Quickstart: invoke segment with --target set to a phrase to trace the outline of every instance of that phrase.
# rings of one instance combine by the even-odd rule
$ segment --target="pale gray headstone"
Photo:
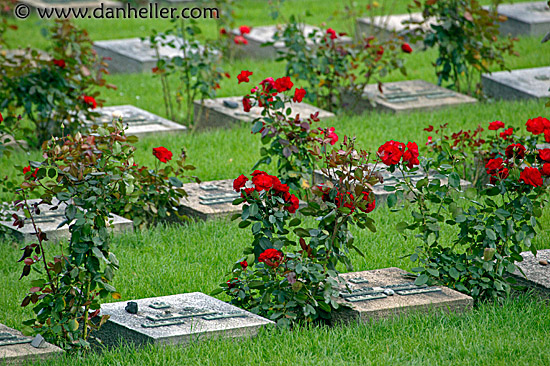
[[[519,284],[532,288],[545,294],[550,296],[550,249],[546,249],[542,250],[538,250],[536,257],[530,252],[522,252],[521,255],[524,261],[515,263],[518,268],[515,272],[513,276],[518,280]]]
[[[190,183],[184,184],[182,188],[185,190],[188,195],[180,200],[180,212],[191,217],[203,220],[210,220],[223,217],[227,217],[242,212],[242,205],[233,205],[232,202],[241,195],[233,190],[233,179],[210,181],[198,183]]]
[[[481,80],[484,92],[495,99],[515,100],[520,99],[537,99],[550,97],[550,67],[544,67],[496,72],[489,74],[482,74]]]
[[[0,325],[0,363],[17,364],[21,364],[27,361],[31,361],[35,362],[60,355],[64,352],[59,348],[42,340],[40,343],[40,347],[35,347],[33,338],[24,336],[18,331],[1,324]]]
[[[508,19],[500,24],[500,32],[502,35],[523,36],[541,36],[546,34],[550,29],[550,9],[546,1],[540,1],[538,2],[520,2],[512,4],[500,4],[497,9],[498,14],[506,16]]]

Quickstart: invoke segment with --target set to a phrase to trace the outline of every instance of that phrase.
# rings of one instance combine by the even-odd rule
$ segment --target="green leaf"
[[[427,283],[429,278],[428,277],[426,274],[422,274],[416,278],[414,282],[416,286],[421,286]]]
[[[449,275],[455,280],[458,280],[460,276],[459,270],[458,272],[453,266],[449,271]]]
[[[495,232],[491,229],[487,228],[485,231],[485,233],[488,239],[492,241],[495,241],[497,238]]]

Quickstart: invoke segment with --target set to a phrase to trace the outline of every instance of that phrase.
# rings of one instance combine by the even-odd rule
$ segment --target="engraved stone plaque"
[[[140,38],[130,38],[128,39],[122,39],[95,41],[93,47],[96,51],[99,57],[107,57],[108,69],[110,73],[128,73],[151,72],[152,68],[156,67],[157,59],[156,50],[151,47],[148,39],[142,41]],[[165,37],[158,49],[160,58],[169,60],[177,56],[182,57],[184,56],[180,48],[183,43],[183,39],[170,35]],[[197,52],[195,48],[187,47],[188,52]],[[172,42],[177,47],[169,47],[168,42]],[[197,51],[202,52],[202,47]]]
[[[23,363],[26,361],[37,361],[46,359],[64,353],[61,349],[56,346],[45,342],[44,341],[40,347],[34,347],[32,344],[33,338],[24,336],[18,331],[1,324],[0,325],[0,364],[18,364]]]
[[[536,257],[530,252],[522,252],[523,261],[514,263],[521,270],[516,270],[513,276],[517,280],[519,284],[536,290],[546,295],[550,295],[550,264],[550,249],[545,249],[543,250],[538,250]]]
[[[391,317],[413,311],[450,311],[461,312],[470,309],[473,304],[473,298],[443,286],[416,286],[411,278],[406,277],[407,272],[395,267],[387,268],[368,271],[348,273],[341,274],[340,277],[347,282],[347,288],[343,285],[337,302],[345,306],[342,311],[335,313],[335,322],[347,321],[356,321],[365,322],[372,320]],[[357,283],[352,280],[359,277],[368,282]]]
[[[91,0],[18,0],[17,2],[28,6],[33,9],[62,9],[67,12],[69,8],[75,9],[77,12],[80,9],[87,9],[91,10],[99,8],[105,9],[110,8],[116,8],[123,7],[123,3],[118,1],[106,0],[107,1]],[[54,12],[54,18],[56,13]]]
[[[278,30],[284,31],[284,25],[271,25],[265,26],[251,27],[250,33],[243,35],[249,44],[236,46],[236,55],[240,57],[253,58],[275,58],[279,55],[278,50],[283,50],[285,46],[283,41],[276,41],[273,45],[262,47],[263,44],[274,41],[273,37]],[[303,33],[306,38],[306,42],[310,45],[313,45],[313,41],[307,37],[319,28],[311,25],[303,25]],[[352,41],[350,37],[344,36],[339,36],[336,40],[336,42],[345,43],[349,43]],[[235,35],[240,35],[239,28],[231,31]]]
[[[244,112],[242,102],[242,97],[225,97],[221,98],[204,100],[202,104],[200,100],[194,102],[194,123],[199,128],[210,128],[229,127],[235,123],[244,122],[251,122],[256,118],[261,116],[262,108],[255,106],[248,112]],[[290,106],[292,109],[292,116],[299,114],[302,119],[306,119],[313,113],[319,112],[318,119],[325,119],[334,117],[333,113],[324,110],[303,102],[301,103],[291,103]]]
[[[184,214],[198,219],[207,220],[230,216],[236,213],[240,213],[242,209],[242,205],[233,205],[232,202],[241,195],[233,190],[233,179],[221,180],[197,183],[190,183],[184,184],[182,188],[187,192],[188,196],[181,199],[180,204],[180,209]]]
[[[477,103],[476,99],[427,82],[422,80],[408,80],[410,81],[389,82],[382,85],[382,94],[377,84],[370,84],[366,86],[363,94],[364,98],[355,101],[351,95],[344,99],[343,109],[351,109],[357,113],[361,113],[365,110],[373,109],[377,111],[396,113],[419,111],[429,111],[441,108],[446,107],[469,103]]]
[[[491,74],[482,74],[481,80],[484,92],[496,99],[516,100],[517,99],[531,99],[546,98],[550,97],[550,67],[539,67],[541,68],[522,69],[507,71],[495,72]]]
[[[65,225],[59,228],[58,227],[64,220],[64,211],[67,204],[61,203],[56,210],[50,210],[56,206],[44,204],[39,205],[40,210],[40,214],[35,216],[35,223],[47,236],[50,241],[65,239],[70,238],[69,226]],[[20,217],[24,216],[23,211],[8,211],[9,219],[4,221],[0,221],[0,224],[9,229],[9,230],[19,242],[29,242],[38,240],[34,234],[34,229],[30,219],[25,219],[25,226],[22,228],[17,228],[13,226],[13,220],[10,215],[15,212]],[[120,232],[133,229],[133,222],[125,218],[112,214],[110,221],[110,228],[115,232]],[[29,200],[29,204],[42,201],[39,199]],[[55,205],[57,201],[51,202]]]
[[[546,1],[538,2],[520,2],[512,4],[500,4],[497,9],[498,14],[506,16],[508,19],[500,24],[500,32],[502,35],[523,36],[538,36],[545,35],[550,29],[550,9]]]
[[[412,31],[406,28],[408,27],[412,29],[418,27],[418,25],[412,24],[404,24],[408,21],[420,22],[423,18],[421,13],[412,13],[408,14],[386,15],[362,18],[358,18],[356,22],[356,31],[358,35],[367,36],[374,36],[381,40],[389,39],[394,34],[407,38],[408,34]],[[430,25],[436,22],[432,20],[421,27],[426,31],[431,30]]]
[[[376,207],[380,207],[386,204],[388,196],[393,192],[385,190],[384,186],[395,186],[399,181],[403,181],[403,174],[399,171],[396,170],[394,173],[390,173],[383,164],[378,164],[375,169],[376,173],[381,175],[383,179],[382,183],[378,182],[373,187],[373,193],[375,194],[376,202]],[[413,173],[406,175],[414,186],[420,180],[426,177],[426,173],[420,167],[419,170]],[[322,183],[328,180],[328,176],[320,170],[315,170],[314,173],[315,184]],[[471,182],[461,179],[460,184],[462,190],[463,190],[471,186]],[[447,179],[438,177],[442,185],[447,185]],[[428,176],[430,181],[436,178],[431,172]],[[335,177],[335,174],[330,174]]]
[[[125,311],[126,302],[102,304],[101,309],[101,315],[111,315],[105,326],[101,327],[96,336],[109,346],[115,346],[123,342],[130,342],[140,346],[148,343],[174,345],[185,345],[191,342],[211,338],[231,338],[250,337],[256,335],[260,328],[273,322],[202,293],[195,292],[169,296],[136,300],[139,310],[137,314],[131,314]]]
[[[125,135],[144,136],[160,133],[179,133],[187,131],[187,127],[131,105],[122,105],[120,106],[113,106],[98,108],[95,110],[102,114],[93,121],[85,122],[90,125],[93,124],[103,125],[104,123],[111,124],[114,118],[122,117],[123,125],[129,128],[125,131]]]

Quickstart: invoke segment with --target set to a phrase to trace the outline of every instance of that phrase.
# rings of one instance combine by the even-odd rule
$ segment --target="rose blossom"
[[[283,258],[283,253],[275,249],[271,248],[270,248],[261,253],[258,259],[258,262],[262,262],[271,267],[277,267],[280,263],[280,262]]]
[[[272,176],[264,172],[260,172],[259,174],[253,175],[252,182],[255,186],[256,191],[260,192],[261,191],[267,191],[272,187],[273,183],[273,181]]]
[[[526,167],[520,174],[520,181],[524,182],[526,184],[536,187],[542,186],[543,182],[542,178],[541,173],[537,168],[530,167]]]
[[[153,148],[153,155],[160,161],[164,163],[166,163],[171,160],[173,155],[172,152],[164,147],[160,146],[161,147]]]
[[[403,43],[405,44],[402,44],[401,48],[403,52],[408,53],[410,54],[413,51],[411,47],[408,43]]]
[[[403,161],[408,163],[407,166],[410,170],[414,165],[419,165],[419,161],[418,159],[419,155],[418,146],[415,142],[408,142],[407,146],[407,150],[403,153]]]
[[[326,34],[330,35],[330,39],[333,40],[337,38],[337,34],[336,34],[335,30],[332,29],[332,28],[328,28],[330,29],[327,29]]]
[[[296,87],[295,92],[293,99],[293,102],[298,102],[298,103],[302,102],[302,101],[306,94],[306,90],[302,88],[297,88]]]
[[[244,25],[239,28],[241,35],[247,34],[250,33],[251,28],[245,25]]]
[[[253,72],[251,72],[247,70],[242,70],[240,74],[238,76],[237,74],[238,84],[239,84],[242,82],[249,82],[249,76],[253,75]]]
[[[550,149],[548,148],[544,149],[540,149],[539,152],[539,158],[544,161],[546,162],[550,162]]]
[[[513,133],[513,127],[512,129],[511,127],[500,133],[500,137],[504,139],[506,139],[512,135]]]
[[[365,209],[361,208],[360,209],[366,213],[368,213],[372,212],[375,208],[376,204],[376,200],[374,198],[373,201],[371,203],[367,203]],[[363,191],[363,199],[364,201],[368,201],[370,193],[372,193],[373,192]]]
[[[529,119],[526,123],[527,131],[531,132],[534,135],[538,135],[544,132],[546,131],[544,130],[550,129],[550,121],[547,119],[540,116],[539,117],[531,119]]]
[[[250,99],[246,97],[243,97],[242,104],[243,104],[243,108],[245,112],[250,112],[252,105]]]
[[[510,158],[511,159],[515,154],[515,157],[519,159],[523,159],[525,155],[526,148],[522,145],[520,144],[511,144],[506,148],[505,153],[506,157]]]
[[[241,174],[238,178],[235,179],[233,183],[233,187],[236,192],[240,192],[241,188],[243,188],[248,180],[249,180],[245,175]]]
[[[246,260],[243,261],[239,263],[241,266],[244,271],[248,266],[248,264]]]
[[[383,163],[389,166],[398,164],[402,156],[405,149],[405,145],[403,143],[391,140],[385,143],[379,147],[377,154],[379,156]]]
[[[95,99],[93,97],[84,95],[83,98],[84,102],[91,106],[91,109],[95,109],[97,107],[97,103]]]
[[[248,43],[247,39],[242,36],[238,35],[240,36],[235,36],[233,40],[235,44],[239,45],[240,44],[247,45]]]
[[[550,163],[544,163],[542,167],[540,169],[541,175],[548,176],[550,176]]]
[[[66,66],[66,64],[64,60],[62,59],[53,59],[53,61],[54,65],[55,65],[61,68],[65,68]]]
[[[494,121],[489,124],[489,130],[497,130],[505,127],[504,123],[500,121]]]
[[[326,136],[329,140],[330,138],[330,144],[333,145],[337,142],[339,138],[337,134],[333,131],[335,131],[335,128],[333,127],[329,127],[331,128],[328,128]]]

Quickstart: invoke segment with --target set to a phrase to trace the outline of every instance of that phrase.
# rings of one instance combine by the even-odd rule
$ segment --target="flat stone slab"
[[[408,21],[413,21],[417,22],[422,21],[423,17],[419,11],[418,13],[377,16],[372,17],[358,18],[356,22],[356,31],[358,35],[371,36],[375,36],[380,40],[389,39],[394,34],[407,38],[411,31],[408,27],[412,29],[418,27],[418,25],[404,23]],[[426,31],[431,30],[430,25],[435,24],[435,20],[431,20],[420,27]]]
[[[0,325],[0,364],[21,364],[25,362],[34,362],[47,359],[62,354],[63,350],[58,347],[46,342],[45,342],[38,348],[32,345],[33,337],[24,336],[21,332],[1,324]]]
[[[354,100],[352,96],[345,97],[343,108],[352,110],[357,113],[361,113],[366,110],[372,110],[384,112],[399,113],[404,113],[416,111],[429,111],[457,105],[476,103],[477,99],[468,96],[427,82],[423,80],[411,80],[407,81],[402,81],[385,83],[381,86],[382,92],[380,92],[378,84],[370,84],[365,87],[362,100]]]
[[[182,188],[187,192],[188,196],[181,199],[179,208],[185,215],[202,220],[210,220],[218,218],[230,216],[236,213],[242,213],[242,205],[233,205],[232,203],[235,199],[240,197],[240,194],[234,191],[233,186],[233,179],[228,179],[224,180],[220,180],[197,183],[185,183]]]
[[[537,99],[550,97],[550,67],[540,67],[538,68],[522,69],[507,71],[495,72],[491,74],[482,74],[481,79],[483,89],[488,95],[497,99],[515,100],[520,99]]]
[[[76,9],[94,9],[102,7],[104,9],[111,8],[115,8],[124,7],[122,2],[108,0],[106,1],[82,0],[50,0],[18,0],[17,3],[25,4],[34,9],[42,9],[46,8],[51,9],[67,9],[71,8]]]
[[[158,58],[155,50],[148,39],[143,40],[135,38],[95,41],[93,47],[99,57],[107,57],[108,69],[110,73],[130,73],[151,72],[152,68],[156,67]],[[161,59],[171,60],[176,57],[184,57],[183,53],[180,48],[184,41],[180,38],[171,35],[165,37],[158,49],[159,55]],[[172,42],[176,47],[169,47],[168,42]],[[196,50],[189,48],[189,52],[196,52]],[[198,51],[203,52],[201,47]]]
[[[403,180],[403,174],[398,171],[391,173],[387,170],[385,165],[379,165],[375,168],[375,174],[379,174],[383,178],[383,182],[376,183],[373,187],[373,191],[376,201],[376,207],[380,207],[386,205],[388,196],[393,193],[384,189],[385,186],[391,186],[395,187],[398,182]],[[420,180],[426,177],[426,173],[421,169],[406,176],[410,179],[412,184],[415,185]],[[321,170],[315,170],[314,173],[315,184],[323,183],[328,180],[328,176]],[[471,182],[461,179],[460,183],[462,191],[463,190],[471,186]],[[446,185],[448,181],[446,178],[439,178],[442,185]],[[435,178],[432,174],[428,174],[430,181]],[[333,183],[336,183],[337,179],[333,179]],[[336,176],[334,173],[330,175]]]
[[[498,14],[506,16],[508,19],[504,22],[500,23],[500,33],[504,35],[521,36],[519,35],[532,36],[537,36],[544,35],[550,31],[550,9],[546,1],[538,2],[520,2],[512,4],[500,4],[497,9]]]
[[[340,278],[344,279],[352,292],[349,292],[343,285],[337,303],[349,306],[334,314],[336,322],[346,322],[353,321],[366,322],[379,319],[388,318],[416,311],[427,312],[439,311],[448,312],[463,312],[472,308],[473,304],[473,298],[444,286],[420,287],[414,285],[414,280],[406,277],[407,272],[398,268],[393,267],[367,271],[340,274]]]
[[[39,205],[40,210],[40,214],[35,216],[35,223],[47,236],[50,241],[55,241],[70,238],[69,225],[65,225],[59,228],[58,227],[64,220],[64,211],[67,204],[61,203],[56,210],[50,210],[59,202],[55,200],[51,202],[55,205],[43,204]],[[11,219],[4,221],[0,221],[0,225],[9,229],[17,241],[25,243],[38,240],[34,234],[34,229],[30,219],[25,219],[25,226],[22,228],[17,228],[13,226],[13,220],[10,214],[15,213],[20,217],[24,216],[23,211],[14,211],[8,210],[7,213]],[[110,221],[110,227],[113,232],[120,232],[133,229],[133,222],[123,217],[113,214],[112,213]],[[30,204],[42,201],[39,199],[28,200]]]
[[[514,263],[521,270],[516,270],[513,276],[517,279],[520,284],[539,290],[550,296],[550,264],[550,249],[545,249],[543,250],[538,250],[536,257],[530,252],[522,252],[523,261]]]
[[[129,126],[125,133],[127,135],[133,135],[139,137],[162,133],[181,133],[187,131],[187,127],[159,116],[152,113],[131,105],[121,105],[119,106],[113,106],[98,108],[94,110],[102,114],[93,121],[86,121],[87,125],[97,124],[101,125],[105,123],[111,125],[113,119],[121,115],[124,126]]]
[[[242,36],[249,42],[245,45],[239,45],[236,48],[236,56],[243,57],[270,59],[276,58],[279,54],[279,52],[285,49],[284,41],[276,41],[273,45],[267,46],[261,46],[267,43],[274,41],[274,35],[279,31],[284,31],[284,25],[270,25],[266,26],[251,27],[251,32]],[[308,45],[313,46],[314,43],[308,36],[321,28],[305,24],[302,29]],[[347,36],[339,36],[336,40],[337,43],[351,43],[352,39]],[[235,29],[231,31],[234,35],[241,35],[239,29]]]
[[[126,342],[142,345],[149,343],[171,345],[185,345],[192,342],[212,338],[238,338],[255,336],[260,328],[274,323],[266,319],[199,292],[135,300],[138,306],[137,314],[128,313],[125,309],[127,302],[110,303],[101,305],[101,315],[110,315],[109,319],[95,335],[109,346],[115,346],[121,343]]]
[[[215,128],[226,127],[243,122],[251,122],[256,118],[261,117],[262,108],[256,106],[251,108],[250,112],[245,112],[243,108],[242,101],[243,97],[239,96],[233,97],[225,97],[214,99],[205,99],[202,104],[200,100],[194,102],[194,123],[199,128]],[[291,103],[292,116],[299,114],[302,119],[306,119],[312,114],[319,112],[318,118],[322,120],[335,117],[333,113],[319,108],[306,103]]]

